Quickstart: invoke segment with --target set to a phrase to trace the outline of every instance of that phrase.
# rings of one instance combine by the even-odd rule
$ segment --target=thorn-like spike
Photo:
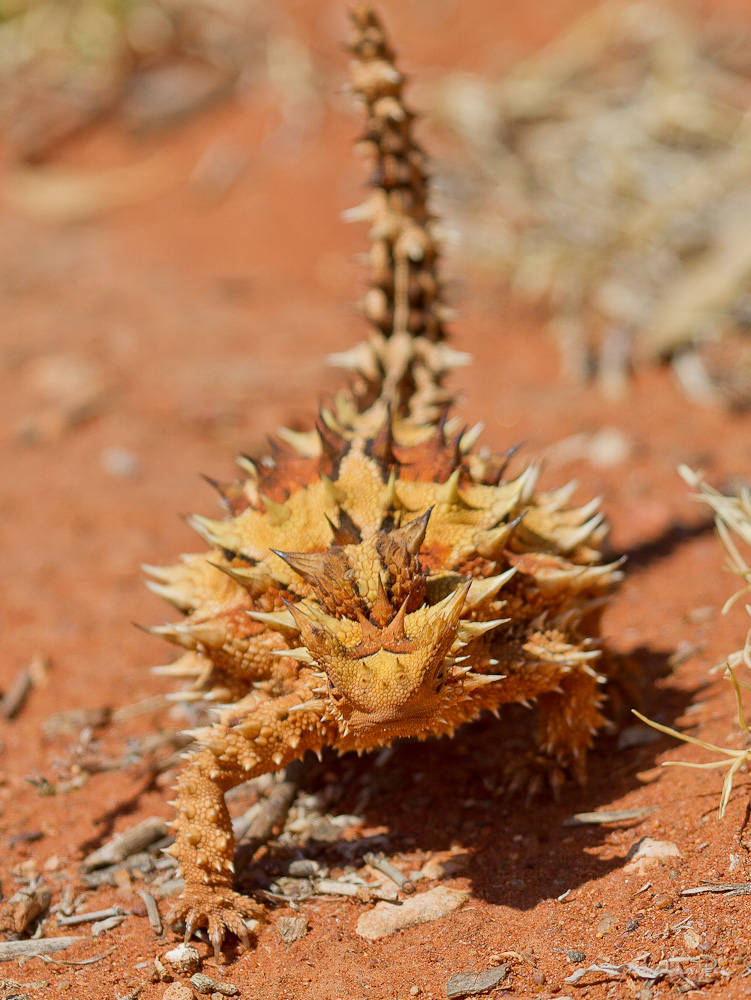
[[[366,451],[370,456],[383,465],[387,466],[396,464],[397,460],[392,448],[394,443],[391,408],[390,403],[386,410],[385,418],[374,437],[367,442]]]
[[[246,613],[249,617],[266,625],[273,630],[289,636],[296,636],[299,631],[289,606],[285,611],[267,613],[263,612],[246,611]]]
[[[401,512],[404,508],[404,504],[398,494],[397,490],[398,474],[395,468],[392,468],[389,473],[389,477],[385,486],[379,502],[381,507],[384,511],[397,511]]]
[[[370,612],[370,616],[377,625],[383,627],[394,617],[395,610],[394,606],[388,596],[381,573],[379,573],[378,578],[376,598]],[[372,632],[377,631],[364,615],[358,614],[358,619],[363,629],[363,639],[365,639],[365,630],[368,629]]]
[[[182,610],[191,607],[191,595],[189,587],[176,585],[167,585],[150,580],[146,580],[145,583],[148,589],[156,595],[161,597]]]
[[[389,632],[396,641],[406,638],[404,627],[407,611],[407,606],[410,599],[408,595],[402,603],[395,615],[389,624]]]
[[[540,465],[536,463],[531,463],[517,479],[514,484],[518,491],[516,500],[516,504],[523,506],[528,504],[533,497],[536,485],[542,470]]]
[[[454,625],[458,622],[471,586],[471,582],[467,582],[466,584],[458,588],[441,601],[429,608],[430,618],[441,616],[445,622]]]
[[[295,450],[300,457],[314,459],[320,455],[320,441],[318,436],[315,431],[309,431],[305,432],[297,431],[284,427],[279,427],[277,431],[278,436]]]
[[[192,652],[188,652],[182,656],[177,660],[170,664],[157,666],[151,668],[151,672],[158,676],[167,676],[179,678],[196,678],[201,676],[211,665],[209,661],[203,659]]]
[[[391,532],[391,537],[397,541],[405,545],[410,555],[415,556],[419,554],[422,545],[425,538],[430,517],[434,508],[431,506],[424,514]]]
[[[548,510],[557,511],[567,506],[576,490],[578,486],[578,481],[575,478],[563,486],[551,491],[546,494],[546,507]]]
[[[324,500],[327,507],[337,508],[346,502],[347,498],[347,492],[335,483],[324,473],[320,471],[319,476],[324,492]]]
[[[314,621],[318,622],[331,632],[333,632],[339,627],[339,620],[323,611],[316,603],[304,604],[301,602],[295,604],[285,601],[286,606],[295,619],[297,624]],[[297,617],[299,611],[300,618]]]
[[[209,702],[226,704],[232,702],[234,694],[233,690],[229,687],[225,686],[218,686],[213,688],[205,694],[205,700]]]
[[[321,699],[311,699],[289,709],[290,714],[291,712],[310,711],[318,713],[323,712],[325,705]]]
[[[236,463],[246,474],[252,480],[257,481],[259,477],[258,467],[254,461],[249,456],[242,454],[236,458]]]
[[[320,442],[322,458],[326,460],[330,469],[336,468],[348,447],[348,442],[335,430],[330,427],[326,421],[324,412],[320,410],[319,418],[316,422],[316,429]]]
[[[316,662],[314,658],[305,646],[290,649],[285,649],[271,650],[269,655],[284,656],[300,662],[311,664]]]
[[[589,518],[597,513],[602,502],[602,496],[596,496],[591,501],[575,510],[569,511],[567,515],[569,519],[576,518],[575,522],[571,519],[571,523],[582,524]]]
[[[459,491],[459,484],[462,472],[461,468],[456,468],[451,474],[446,482],[439,486],[436,491],[435,496],[437,502],[442,502],[454,506],[463,502],[462,498]]]
[[[459,621],[457,637],[464,645],[500,625],[508,623],[512,619],[508,618],[496,619],[489,621]]]
[[[570,529],[566,531],[561,530],[557,533],[556,538],[560,551],[566,553],[572,551],[589,540],[593,533],[604,521],[604,515],[600,512],[578,527]]]
[[[507,523],[503,523],[493,528],[480,531],[474,537],[473,542],[478,554],[489,560],[497,560],[502,556],[512,535],[524,517],[523,513]]]
[[[215,520],[194,514],[187,517],[186,522],[194,531],[210,545],[231,551],[239,549],[239,540],[231,522]]]
[[[518,566],[514,566],[502,574],[485,578],[475,579],[471,581],[470,589],[467,598],[467,607],[473,608],[495,595],[518,570]]]
[[[476,443],[484,429],[484,422],[479,422],[461,435],[459,443],[459,449],[462,454],[466,454],[470,452]]]
[[[202,647],[213,649],[218,649],[222,648],[226,639],[226,628],[221,622],[213,621],[204,621],[151,627],[148,631],[152,634],[159,635],[176,644],[192,650]]]
[[[273,527],[278,527],[285,523],[291,516],[291,511],[286,505],[278,503],[272,500],[265,493],[258,493],[266,508],[266,511],[269,522]]]
[[[224,565],[207,560],[210,565],[231,579],[252,595],[258,596],[268,588],[269,582],[273,577],[266,571],[256,566],[234,566]]]
[[[164,695],[166,700],[179,703],[182,702],[196,702],[204,700],[204,693],[200,691],[184,690],[176,692],[170,692]]]
[[[470,690],[505,679],[507,675],[485,674],[465,674],[462,679],[464,687]]]
[[[141,562],[140,567],[141,571],[148,575],[153,577],[158,581],[165,584],[169,583],[173,578],[175,567],[171,566],[167,567],[153,565]]]
[[[271,551],[285,562],[300,576],[309,583],[315,585],[325,573],[326,563],[330,558],[327,552],[283,552],[272,547]]]

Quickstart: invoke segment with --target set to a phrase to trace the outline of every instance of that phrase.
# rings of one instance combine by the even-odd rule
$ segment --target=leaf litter
[[[444,188],[469,250],[503,274],[517,291],[550,307],[549,327],[558,344],[564,375],[578,382],[594,375],[608,396],[623,396],[634,363],[674,357],[676,377],[687,395],[699,401],[745,408],[751,404],[751,246],[747,237],[751,211],[751,63],[744,55],[750,43],[743,29],[700,26],[683,10],[650,0],[602,3],[541,51],[517,62],[499,79],[451,73],[439,86],[435,98],[438,113],[460,137],[475,163],[475,178],[445,177]]]

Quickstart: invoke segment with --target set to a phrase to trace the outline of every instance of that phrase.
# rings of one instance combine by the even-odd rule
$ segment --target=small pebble
[[[579,949],[569,949],[566,953],[569,960],[573,963],[579,963],[585,961],[586,957],[585,953]]]
[[[162,1000],[195,1000],[195,994],[189,987],[181,983],[172,983],[167,986],[162,996]]]
[[[399,930],[419,924],[429,922],[445,916],[463,905],[469,897],[468,893],[442,886],[439,886],[426,892],[409,897],[402,905],[396,906],[388,902],[380,902],[372,909],[361,915],[357,922],[356,932],[359,936],[371,939],[376,939],[387,936]]]
[[[479,972],[457,973],[450,977],[446,986],[446,997],[451,998],[457,998],[482,993],[494,987],[505,979],[509,969],[509,965],[504,965]]]
[[[634,843],[629,850],[626,857],[627,863],[624,870],[628,872],[634,871],[640,872],[664,859],[674,857],[680,857],[681,853],[676,844],[668,841],[661,841],[648,837],[643,837]]]
[[[182,943],[164,954],[163,958],[168,962],[179,972],[185,975],[189,975],[197,971],[200,967],[200,955],[198,951],[194,946]]]
[[[100,453],[100,463],[103,470],[110,475],[116,478],[131,479],[137,477],[141,470],[141,463],[139,457],[129,449],[117,446],[111,446],[103,449]]]
[[[604,427],[591,436],[586,448],[586,456],[592,465],[598,468],[608,468],[622,463],[631,455],[634,445],[633,440],[625,433],[616,427]]]
[[[421,990],[419,986],[415,985],[411,987],[409,992],[411,996],[417,996],[420,994]]]
[[[673,907],[673,901],[671,897],[664,893],[659,893],[653,897],[653,902],[656,908],[661,909],[668,909]]]
[[[190,981],[191,985],[201,994],[208,995],[216,992],[222,996],[236,996],[239,992],[239,988],[235,985],[231,983],[225,983],[209,977],[201,973],[197,973],[191,976]]]
[[[321,867],[318,862],[312,859],[299,859],[293,861],[289,864],[288,873],[290,877],[297,878],[311,878],[317,876],[321,871]]]
[[[307,932],[308,924],[307,918],[299,916],[281,916],[277,922],[276,927],[278,933],[280,937],[285,944],[290,944],[304,937]]]
[[[616,919],[612,913],[606,912],[598,922],[596,936],[599,938],[604,936],[616,927],[617,922]]]

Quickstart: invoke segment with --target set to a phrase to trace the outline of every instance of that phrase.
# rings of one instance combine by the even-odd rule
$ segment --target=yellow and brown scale
[[[168,568],[147,567],[154,589],[185,614],[181,622],[152,629],[187,651],[177,662],[159,671],[190,681],[177,698],[209,701],[218,708],[218,722],[192,733],[196,741],[177,788],[174,852],[185,880],[185,893],[170,913],[171,922],[184,921],[187,935],[204,924],[217,950],[228,931],[247,941],[246,918],[262,916],[260,905],[232,890],[234,842],[223,793],[249,778],[282,768],[311,749],[369,750],[399,737],[452,735],[461,724],[505,703],[534,701],[538,711],[537,747],[556,765],[582,777],[586,750],[601,723],[599,615],[603,602],[620,575],[616,564],[602,565],[600,547],[606,530],[596,503],[570,508],[571,486],[540,493],[534,465],[512,479],[504,478],[510,454],[485,457],[471,451],[478,432],[461,430],[446,416],[451,400],[442,378],[465,358],[446,345],[434,221],[428,210],[425,157],[412,138],[413,116],[402,102],[403,79],[373,11],[354,10],[353,91],[364,105],[368,124],[360,146],[374,161],[371,196],[352,216],[370,221],[372,286],[363,306],[372,329],[368,339],[336,361],[355,371],[351,388],[339,395],[309,434],[282,430],[271,462],[240,461],[246,478],[219,488],[230,514],[224,521],[195,516],[190,523],[212,548]]]

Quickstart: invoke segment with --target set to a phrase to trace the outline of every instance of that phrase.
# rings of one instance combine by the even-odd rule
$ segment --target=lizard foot
[[[508,764],[503,770],[499,784],[506,797],[523,796],[528,804],[547,790],[551,790],[555,803],[561,802],[563,790],[571,776],[581,785],[585,785],[586,779],[583,763],[574,759],[568,764],[562,762],[537,751],[530,751],[517,756],[513,762]]]
[[[184,941],[188,942],[196,928],[205,926],[216,957],[219,957],[222,944],[227,932],[236,935],[246,950],[250,947],[249,932],[244,919],[264,920],[263,908],[253,900],[227,888],[207,889],[203,892],[199,890],[186,890],[182,897],[170,909],[167,919],[168,924],[173,927],[177,922],[184,922],[185,928]]]

